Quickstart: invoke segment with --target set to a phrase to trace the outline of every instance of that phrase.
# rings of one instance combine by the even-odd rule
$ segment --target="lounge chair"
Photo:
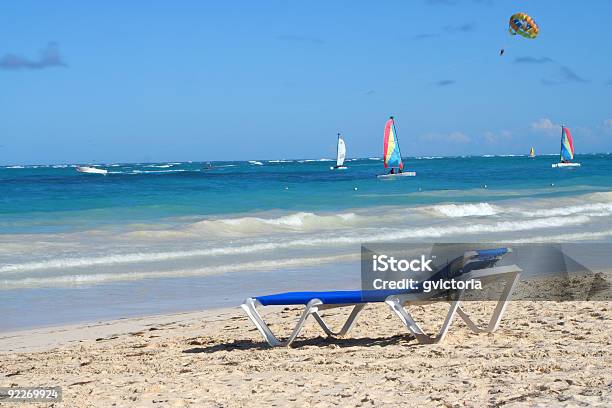
[[[346,335],[353,325],[359,313],[369,303],[386,303],[413,335],[420,344],[438,343],[443,340],[456,314],[460,316],[471,330],[477,333],[484,332],[494,332],[498,327],[508,301],[522,271],[517,265],[495,267],[495,263],[511,250],[509,247],[490,250],[471,251],[447,264],[432,276],[429,280],[434,281],[452,277],[457,281],[475,279],[484,283],[502,280],[506,283],[488,324],[484,327],[479,327],[460,306],[465,290],[459,290],[452,292],[424,292],[420,286],[417,290],[363,290],[308,292],[289,292],[246,299],[241,306],[270,346],[290,346],[302,329],[308,317],[312,315],[326,334],[331,337],[338,337]],[[258,306],[288,306],[290,305],[305,305],[305,309],[289,337],[285,340],[280,340],[274,335],[257,310]],[[417,304],[426,304],[441,301],[449,302],[450,306],[444,322],[439,333],[435,336],[428,336],[419,326],[405,307]],[[353,307],[349,317],[339,331],[334,331],[323,321],[319,311],[348,306]]]

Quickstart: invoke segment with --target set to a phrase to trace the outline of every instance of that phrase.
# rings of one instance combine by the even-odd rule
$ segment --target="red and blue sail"
[[[403,164],[402,160],[395,127],[393,116],[386,123],[384,133],[384,151],[383,155],[385,168],[389,167],[403,169]]]
[[[561,161],[565,161],[565,162],[573,160],[574,156],[574,151],[573,140],[570,132],[568,128],[563,126],[562,128],[561,143],[561,151],[560,153]]]

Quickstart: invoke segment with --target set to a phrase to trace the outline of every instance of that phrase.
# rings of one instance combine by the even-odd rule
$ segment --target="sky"
[[[381,156],[384,124],[389,115],[394,115],[403,156],[433,156],[475,154],[526,154],[533,145],[538,153],[558,152],[561,123],[571,128],[577,153],[612,151],[612,24],[612,1],[590,0],[587,5],[569,1],[435,0],[394,1],[225,1],[45,2],[40,1],[0,2],[0,164],[85,163],[235,160],[333,157],[338,131],[345,136],[348,157]],[[540,27],[539,37],[531,40],[507,33],[509,15],[521,11],[531,15]]]

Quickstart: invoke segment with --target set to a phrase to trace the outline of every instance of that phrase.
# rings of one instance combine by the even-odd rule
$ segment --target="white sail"
[[[346,152],[346,148],[344,140],[339,136],[338,138],[337,157],[336,166],[339,167],[343,166],[345,159]]]

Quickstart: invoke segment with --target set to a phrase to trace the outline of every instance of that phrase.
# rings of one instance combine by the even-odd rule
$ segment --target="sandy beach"
[[[407,334],[385,304],[367,307],[348,338],[326,339],[312,320],[292,348],[269,348],[239,308],[120,320],[102,323],[31,330],[0,335],[0,386],[46,385],[63,387],[63,402],[52,405],[59,407],[99,407],[120,406],[153,407],[332,406],[381,406],[385,405],[444,406],[610,406],[612,399],[612,302],[535,302],[517,301],[511,303],[499,331],[493,334],[473,334],[458,319],[443,344],[419,345]],[[298,308],[269,308],[264,314],[275,330],[287,333],[298,316]],[[438,304],[414,309],[415,317],[436,316],[439,324],[444,315],[445,304]],[[471,302],[464,307],[477,316],[484,316],[491,304]],[[346,311],[339,309],[323,314],[333,323],[340,324]]]

